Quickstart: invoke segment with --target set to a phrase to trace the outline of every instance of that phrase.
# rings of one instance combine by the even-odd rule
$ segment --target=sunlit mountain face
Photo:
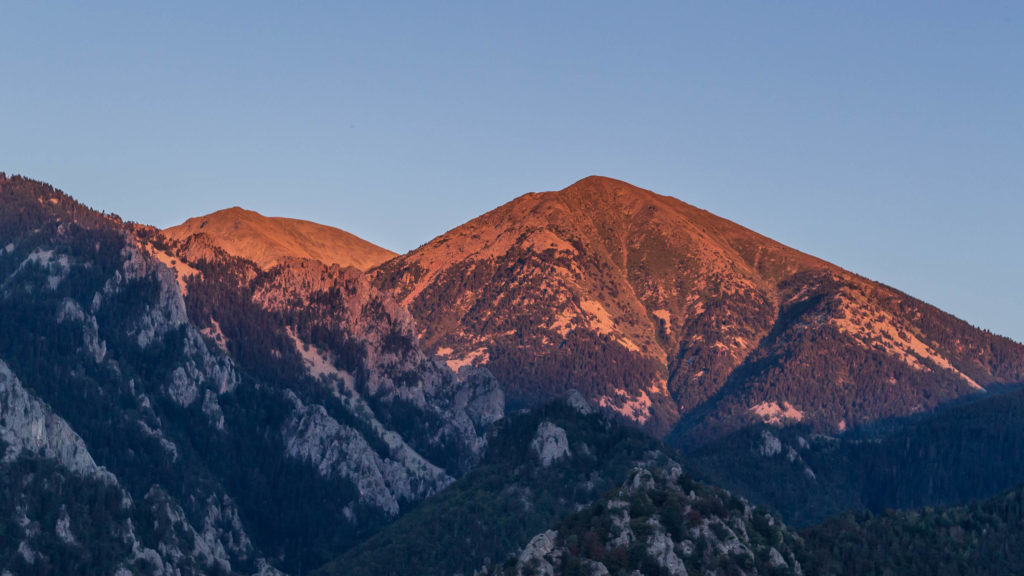
[[[912,297],[795,250],[686,203],[607,178],[589,177],[563,190],[522,196],[378,267],[373,273],[377,284],[395,295],[415,316],[423,346],[453,367],[486,366],[500,379],[512,401],[529,405],[578,389],[595,404],[679,442],[700,442],[750,423],[807,423],[820,432],[837,432],[879,419],[924,411],[950,399],[980,392],[992,384],[1024,380],[1024,347],[975,328]]]
[[[179,225],[162,231],[168,239],[182,241],[198,233],[205,234],[217,246],[229,254],[252,261],[262,268],[269,268],[289,258],[301,258],[317,260],[329,265],[334,264],[366,270],[392,258],[395,254],[342,230],[302,220],[263,216],[256,212],[235,207],[188,220]]]

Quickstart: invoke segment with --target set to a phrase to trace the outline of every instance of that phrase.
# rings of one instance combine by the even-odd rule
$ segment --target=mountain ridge
[[[269,234],[271,240],[231,240],[231,226],[254,217],[260,223],[315,226],[299,220],[266,218],[238,207],[193,219],[164,233],[179,240],[197,232],[208,235],[213,244],[253,260],[265,269],[296,256],[358,267],[412,312],[427,352],[439,356],[455,371],[464,366],[487,366],[506,382],[513,404],[553,399],[571,388],[592,389],[588,399],[661,435],[681,425],[676,437],[717,435],[740,425],[759,421],[781,424],[809,419],[824,431],[836,432],[871,420],[921,411],[989,385],[1024,379],[1024,368],[1004,370],[1000,365],[1021,364],[1024,347],[1005,338],[983,332],[901,292],[776,241],[681,200],[603,176],[589,176],[559,191],[526,193],[402,255],[376,253],[375,259],[354,262],[345,249],[311,245],[310,235]],[[792,382],[822,377],[799,373],[801,364],[830,365],[824,368],[844,398],[820,401],[837,393],[817,384],[811,398]],[[822,358],[821,347],[839,351],[843,366]],[[864,365],[887,364],[869,375],[854,362]],[[931,318],[928,331],[917,325],[922,315]],[[878,390],[885,382],[905,390]],[[761,380],[751,391],[749,380]]]

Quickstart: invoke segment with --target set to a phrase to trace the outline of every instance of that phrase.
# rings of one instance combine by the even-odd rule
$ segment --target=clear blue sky
[[[357,3],[292,1],[220,3],[38,2],[0,1],[0,169],[50,182],[93,206],[160,227],[231,205],[338,226],[395,251],[405,251],[522,193],[561,188],[590,173],[611,176],[693,203],[798,248],[899,288],[984,327],[1024,342],[1024,3],[914,2],[583,2]]]

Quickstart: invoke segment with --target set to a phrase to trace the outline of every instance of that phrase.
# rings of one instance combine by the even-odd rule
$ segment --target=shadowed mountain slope
[[[928,413],[838,436],[812,434],[805,424],[778,429],[762,426],[746,428],[709,443],[686,455],[687,466],[698,478],[723,487],[777,511],[791,526],[810,526],[850,509],[880,512],[890,509],[962,505],[978,499],[988,498],[1019,485],[1024,472],[1024,388],[972,397]]]
[[[503,394],[485,370],[456,374],[418,349],[412,317],[356,269],[291,258],[268,270],[225,252],[200,233],[179,243],[160,236],[157,231],[93,211],[49,185],[0,172],[0,455],[0,572],[16,574],[280,574],[276,569],[296,574],[335,557],[470,470],[484,453],[486,429],[503,415]]]

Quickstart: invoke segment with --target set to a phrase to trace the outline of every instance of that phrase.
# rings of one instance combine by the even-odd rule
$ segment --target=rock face
[[[558,397],[575,387],[592,403],[663,434],[683,420],[675,438],[702,440],[751,422],[789,423],[803,420],[821,431],[836,431],[880,418],[919,411],[998,383],[1024,380],[1024,346],[981,331],[904,294],[787,247],[693,206],[611,179],[590,176],[561,191],[525,195],[382,265],[375,273],[376,284],[393,293],[415,315],[426,351],[440,355],[452,366],[488,366],[515,400],[529,402]]]
[[[548,556],[554,556],[553,560],[557,561],[558,557],[555,553],[557,533],[551,529],[534,537],[519,555],[517,560],[517,564],[529,567],[535,575],[551,576],[555,575],[555,568],[549,561]]]
[[[288,258],[314,259],[329,265],[334,264],[367,270],[395,256],[392,252],[361,239],[345,231],[311,222],[286,218],[266,217],[255,212],[235,207],[192,219],[162,232],[168,237],[180,241],[199,233],[207,235],[215,245],[232,255],[251,260],[264,269],[270,268]]]
[[[530,445],[543,467],[549,467],[552,463],[571,456],[571,452],[565,430],[550,422],[545,421],[538,427],[536,435]]]
[[[208,349],[220,348],[240,373],[259,382],[286,414],[271,433],[280,438],[284,456],[313,470],[323,484],[343,483],[346,489],[332,498],[331,507],[336,520],[330,529],[354,536],[395,517],[424,498],[443,489],[478,462],[486,446],[486,430],[504,415],[504,393],[487,369],[466,369],[457,373],[420,350],[412,316],[356,268],[287,256],[265,271],[254,262],[228,254],[204,233],[177,241],[159,235],[149,245],[156,259],[174,263],[190,272],[184,278],[185,303],[190,322],[198,328]],[[180,403],[198,402],[204,391],[190,395],[187,388],[177,387]]]
[[[9,536],[0,545],[1,564],[15,573],[53,572],[185,574],[246,571],[260,557],[224,484],[188,439],[223,427],[219,399],[237,389],[238,377],[228,357],[210,352],[198,331],[190,324],[176,275],[148,254],[131,226],[83,207],[52,187],[20,178],[0,177],[4,209],[0,214],[0,234],[9,248],[0,253],[0,318],[4,318],[0,339],[0,437],[5,452],[0,471],[4,494],[14,494],[0,511],[0,522]]]
[[[401,509],[401,505],[416,502],[446,487],[454,480],[441,469],[426,460],[396,437],[394,449],[383,455],[377,453],[356,429],[337,423],[322,406],[307,407],[296,397],[292,396],[296,410],[285,426],[286,451],[288,455],[314,464],[323,476],[337,475],[349,479],[356,485],[361,503],[380,509],[391,517],[397,516]]]
[[[336,380],[338,395],[352,394],[356,404],[361,395],[370,403],[396,401],[413,405],[418,410],[435,413],[440,420],[440,436],[469,442],[475,451],[482,447],[477,441],[483,429],[502,417],[504,412],[504,395],[487,370],[467,370],[457,375],[424,353],[419,346],[412,316],[388,295],[372,286],[367,276],[352,268],[329,266],[317,261],[288,259],[253,284],[253,302],[265,311],[286,319],[295,318],[292,339],[309,373],[325,380]],[[325,340],[320,331],[339,337],[341,342]],[[309,320],[302,324],[299,314]]]

